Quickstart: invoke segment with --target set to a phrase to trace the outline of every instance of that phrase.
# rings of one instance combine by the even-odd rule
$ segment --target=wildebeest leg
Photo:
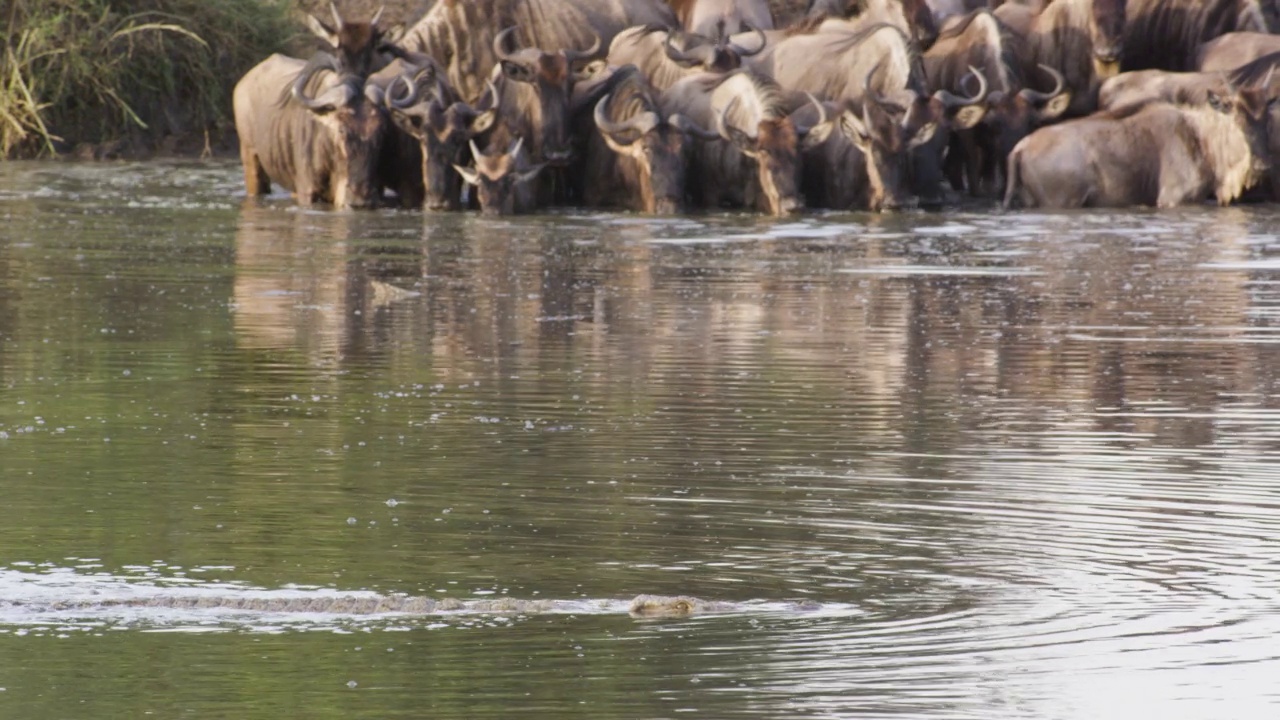
[[[246,193],[249,196],[263,195],[270,192],[270,180],[261,164],[252,149],[242,145],[241,150],[241,155],[245,181]]]

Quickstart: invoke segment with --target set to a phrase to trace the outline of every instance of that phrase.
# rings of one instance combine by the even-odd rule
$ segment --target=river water
[[[1275,207],[1041,214],[976,209],[892,215],[812,215],[781,222],[737,214],[660,219],[583,211],[509,220],[393,211],[350,213],[299,210],[282,196],[246,206],[237,165],[223,163],[0,164],[0,717],[29,719],[130,717],[487,718],[789,717],[1274,719],[1280,705],[1280,213]],[[442,598],[564,599],[601,611],[516,615],[358,616],[132,609],[57,611],[57,602],[195,592],[225,595],[404,593]],[[744,611],[677,619],[636,619],[617,609],[641,592],[746,602]],[[814,601],[817,611],[789,611],[790,600]]]

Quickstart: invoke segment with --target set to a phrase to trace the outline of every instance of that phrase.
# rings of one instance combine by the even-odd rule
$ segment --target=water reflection
[[[570,214],[497,221],[461,214],[304,212],[285,202],[227,200],[236,169],[190,171],[174,191],[159,167],[128,168],[135,191],[91,171],[12,165],[0,173],[0,433],[0,479],[18,521],[0,527],[7,558],[66,567],[66,556],[98,558],[83,574],[136,566],[213,567],[226,582],[467,596],[483,591],[525,597],[598,598],[681,592],[728,600],[807,598],[858,606],[857,617],[700,618],[678,623],[636,623],[626,618],[569,618],[467,627],[364,628],[397,651],[360,667],[358,687],[381,687],[379,716],[413,715],[429,685],[436,716],[501,717],[535,685],[534,715],[668,716],[683,708],[710,716],[1127,717],[1144,714],[1263,718],[1278,657],[1272,646],[1277,524],[1277,244],[1274,208],[1205,208],[1133,213],[823,215],[776,223],[753,217],[711,215],[679,219]],[[36,659],[47,677],[69,677],[80,653],[112,652],[123,674],[154,670],[157,649],[195,658],[198,644],[134,632],[59,648],[56,634],[0,637],[0,653]],[[304,688],[342,707],[351,642],[288,632],[270,641],[280,653],[314,658],[307,678],[277,670],[265,707]],[[195,706],[236,688],[257,636],[219,636],[219,678],[175,677]],[[103,669],[88,681],[106,688],[120,677]]]

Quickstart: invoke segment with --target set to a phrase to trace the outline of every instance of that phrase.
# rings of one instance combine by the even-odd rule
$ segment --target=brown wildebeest
[[[1222,96],[1230,93],[1231,85],[1225,72],[1173,72],[1161,70],[1140,70],[1122,73],[1104,82],[1099,92],[1099,109],[1106,111],[1153,102],[1164,102],[1193,105],[1207,103],[1210,93]]]
[[[768,30],[776,27],[768,0],[667,0],[684,31],[706,37],[716,37],[718,24],[729,34],[735,33],[742,29],[755,29]]]
[[[340,14],[335,3],[330,1],[330,9],[333,21],[333,26],[309,14],[304,14],[304,20],[308,28],[329,46],[328,50],[337,58],[340,72],[349,73],[362,77],[366,77],[380,70],[401,54],[395,43],[405,30],[400,25],[385,31],[378,23],[384,8],[380,7],[368,22],[357,22],[346,20]]]
[[[532,164],[523,149],[523,138],[516,138],[504,151],[491,154],[482,153],[472,140],[470,146],[475,163],[474,169],[455,165],[456,170],[466,182],[476,187],[481,213],[506,215],[532,212],[537,206],[537,190],[531,184],[546,163]]]
[[[1268,114],[1265,93],[1259,88],[1245,88],[1225,97],[1211,93],[1203,106],[1176,105],[1158,102],[1107,112],[1040,129],[1019,143],[1009,158],[1008,187],[1004,203],[1007,208],[1019,200],[1023,206],[1056,208],[1149,206],[1168,207],[1215,198],[1220,205],[1227,205],[1260,179],[1269,166],[1267,139]]]
[[[767,46],[767,37],[762,29],[750,33],[758,41],[751,47],[738,44],[728,33],[720,32],[716,37],[707,37],[656,26],[645,26],[627,29],[617,35],[610,47],[607,59],[610,66],[636,65],[657,90],[665,90],[682,78],[701,72],[728,72],[741,66],[742,59],[756,55]]]
[[[947,164],[953,187],[958,190],[967,185],[970,194],[981,195],[984,183],[1000,195],[998,180],[1012,147],[1035,128],[1055,119],[1064,112],[1070,100],[1062,74],[1043,64],[1040,69],[1056,79],[1054,91],[1042,92],[1025,86],[1018,60],[1021,41],[988,10],[978,10],[947,23],[932,47],[922,57],[929,90],[948,90],[954,93],[966,93],[965,82],[972,74],[969,68],[978,68],[991,85],[986,100],[987,110],[978,126],[953,133]]]
[[[689,136],[716,141],[718,134],[696,126],[689,118],[676,114],[664,115],[658,90],[648,83],[640,70],[633,66],[624,66],[612,77],[606,95],[595,104],[592,123],[598,129],[590,135],[583,170],[584,203],[589,205],[622,207],[653,214],[674,214],[684,210],[686,193],[686,168],[690,155]]]
[[[1123,70],[1157,69],[1184,71],[1196,69],[1196,53],[1200,45],[1226,33],[1241,31],[1268,32],[1267,21],[1260,0],[1128,0]]]
[[[417,65],[411,65],[392,82],[386,94],[386,103],[392,118],[400,129],[417,141],[421,163],[421,176],[424,187],[424,207],[429,210],[456,210],[460,208],[462,179],[453,166],[469,164],[469,141],[493,127],[497,112],[495,108],[475,109],[461,100],[444,79],[442,70],[429,58],[425,58]]]
[[[1125,47],[1126,0],[1053,0],[1038,13],[1028,6],[1012,3],[1002,4],[995,12],[998,18],[1026,42],[1026,53],[1019,61],[1023,78],[1031,78],[1039,65],[1055,68],[1064,78],[1072,99],[1065,113],[1070,116],[1086,115],[1096,109],[1098,88],[1103,80],[1118,74]]]
[[[801,210],[804,204],[799,192],[800,152],[807,143],[820,142],[834,127],[824,116],[815,126],[798,126],[791,120],[784,91],[769,78],[748,70],[740,69],[724,75],[708,74],[686,78],[664,93],[662,103],[667,112],[683,114],[700,127],[714,126],[722,140],[696,143],[689,175],[690,192],[700,206],[714,208],[723,206],[750,207],[775,215],[783,215]]]
[[[276,54],[251,69],[237,84],[233,92],[233,105],[247,192],[250,196],[267,193],[272,182],[292,191],[301,205],[327,201],[337,207],[371,207],[379,200],[380,181],[378,171],[381,149],[390,124],[381,106],[381,96],[367,97],[365,80],[357,76],[335,72],[339,61],[331,54],[319,53],[310,63]]]
[[[407,50],[429,54],[445,69],[448,82],[466,102],[476,104],[500,58],[494,50],[494,39],[509,27],[517,27],[521,46],[549,52],[587,47],[597,40],[607,47],[617,33],[631,26],[656,24],[674,28],[677,24],[674,12],[660,0],[465,0],[438,0],[427,14],[406,33],[400,44]]]
[[[1234,70],[1262,57],[1280,51],[1280,35],[1257,32],[1235,32],[1225,34],[1201,45],[1196,54],[1196,69],[1202,72]]]

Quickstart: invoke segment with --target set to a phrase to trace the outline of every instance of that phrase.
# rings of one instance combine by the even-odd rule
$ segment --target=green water
[[[1280,212],[1268,207],[1125,213],[816,215],[781,224],[744,215],[664,219],[588,213],[496,220],[460,214],[302,212],[280,197],[245,207],[234,164],[4,164],[0,169],[0,559],[0,717],[594,717],[1267,718],[1274,717],[1280,509],[1277,319],[1280,315]],[[55,597],[87,598],[123,588],[161,594],[177,587],[399,592],[440,597],[609,598],[682,593],[725,601],[807,599],[857,608],[838,614],[749,613],[655,621],[614,614],[352,618],[157,614],[50,616],[36,610]]]

